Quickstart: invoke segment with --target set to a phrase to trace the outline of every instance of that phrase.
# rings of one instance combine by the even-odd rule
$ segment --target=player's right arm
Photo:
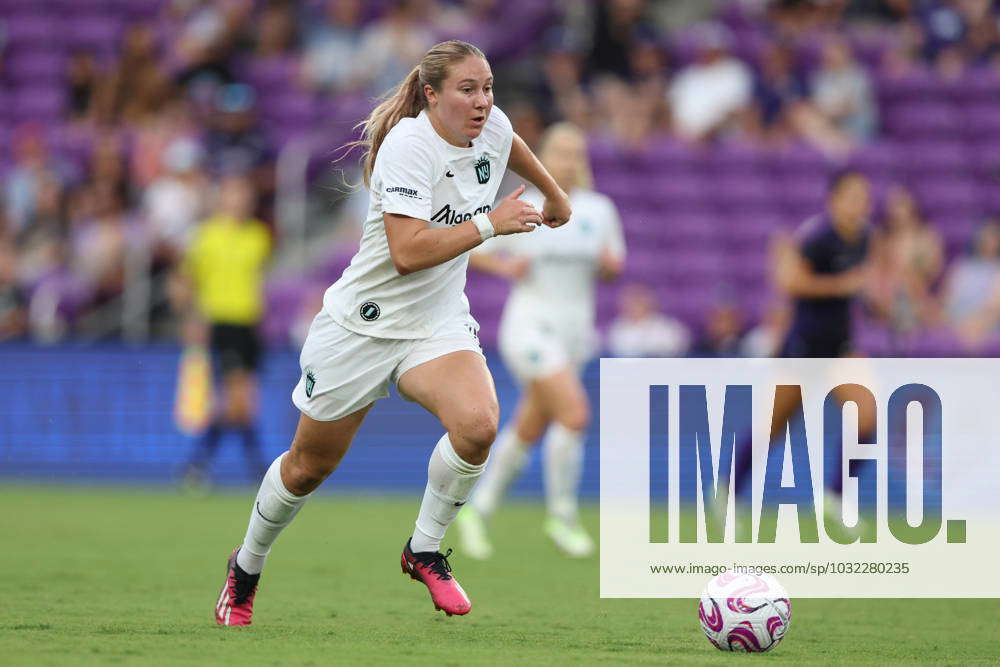
[[[817,274],[798,247],[787,238],[776,242],[774,248],[774,282],[781,291],[794,298],[839,298],[852,296],[862,289],[867,281],[867,267],[863,265],[837,274]]]
[[[396,270],[403,275],[444,263],[481,244],[484,239],[475,222],[468,220],[452,227],[432,228],[427,220],[386,212],[383,216],[390,255]],[[518,199],[525,189],[522,184],[487,215],[496,236],[531,231],[542,222],[541,214],[530,204]]]

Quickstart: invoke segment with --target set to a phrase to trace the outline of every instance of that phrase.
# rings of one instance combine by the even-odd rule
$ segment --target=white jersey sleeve
[[[390,213],[429,221],[432,214],[433,185],[436,179],[437,156],[423,137],[414,133],[403,134],[390,132],[378,152],[372,174],[372,196],[378,200],[378,206],[383,213]]]

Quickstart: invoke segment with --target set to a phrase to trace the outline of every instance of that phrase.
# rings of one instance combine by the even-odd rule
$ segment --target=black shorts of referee
[[[241,370],[253,373],[258,369],[262,355],[262,347],[256,326],[214,323],[211,327],[210,347],[214,366],[217,372],[224,376],[233,371]]]

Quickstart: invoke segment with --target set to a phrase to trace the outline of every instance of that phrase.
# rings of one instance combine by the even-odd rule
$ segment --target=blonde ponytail
[[[447,78],[449,66],[471,56],[485,59],[483,52],[474,45],[456,40],[451,40],[434,45],[400,84],[388,93],[380,104],[374,109],[366,120],[360,122],[355,128],[361,128],[361,139],[346,144],[347,151],[358,146],[364,149],[363,162],[364,166],[363,175],[365,185],[369,187],[372,172],[379,148],[390,130],[403,118],[416,117],[427,105],[424,86],[429,85],[438,92]]]

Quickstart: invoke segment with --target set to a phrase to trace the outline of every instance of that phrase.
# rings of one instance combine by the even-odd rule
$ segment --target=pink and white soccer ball
[[[699,606],[699,617],[702,629],[710,642],[722,651],[764,652],[773,649],[784,637],[790,624],[791,606],[787,592],[775,578],[767,574],[739,574],[727,571],[713,578],[703,590]]]

